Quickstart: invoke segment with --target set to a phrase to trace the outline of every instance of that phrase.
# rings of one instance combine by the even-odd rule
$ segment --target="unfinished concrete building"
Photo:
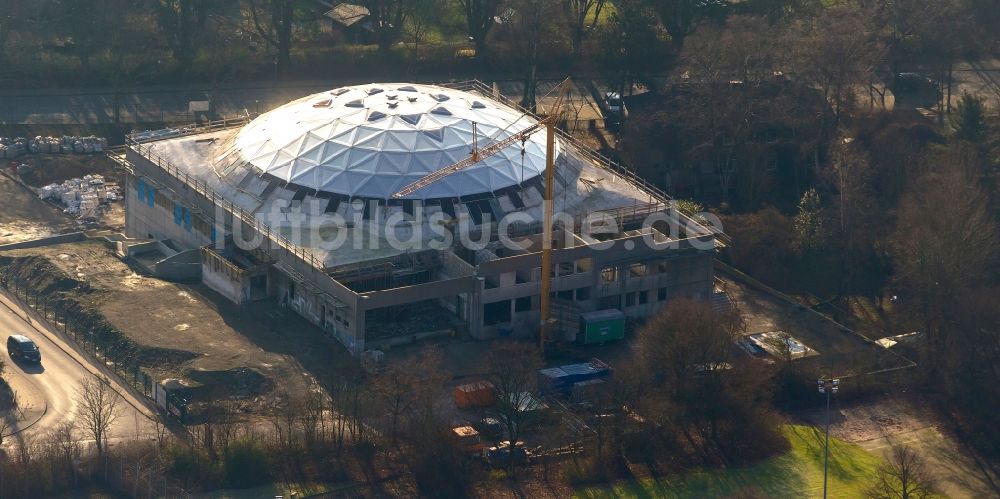
[[[543,131],[398,200],[392,198],[400,189],[434,171],[465,159],[476,146],[481,148],[518,132],[538,120],[479,83],[465,83],[447,87],[410,84],[375,84],[347,87],[305,97],[254,118],[132,135],[122,161],[129,170],[126,188],[126,233],[131,239],[160,241],[199,266],[202,282],[236,303],[250,305],[256,300],[275,299],[315,323],[356,354],[389,344],[440,334],[466,335],[479,339],[537,334],[539,322],[540,254],[546,146]],[[632,318],[650,315],[667,299],[679,295],[709,298],[713,285],[714,232],[675,211],[665,194],[562,133],[556,139],[554,209],[556,216],[552,280],[554,331],[572,340],[580,313],[615,308]]]

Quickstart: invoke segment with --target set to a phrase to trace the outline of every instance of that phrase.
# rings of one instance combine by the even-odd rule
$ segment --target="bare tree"
[[[398,40],[409,17],[415,7],[415,3],[411,0],[363,0],[360,4],[365,6],[369,11],[373,30],[376,36],[378,47],[381,52],[388,52],[392,45]]]
[[[303,396],[302,407],[302,413],[300,417],[300,423],[302,427],[303,435],[303,439],[307,449],[313,450],[320,446],[324,445],[326,441],[326,423],[325,410],[327,406],[326,397],[321,389],[313,389]]]
[[[934,495],[934,481],[921,457],[910,447],[903,445],[892,445],[888,462],[881,465],[876,469],[876,483],[865,493],[869,499],[924,499]]]
[[[275,63],[276,76],[286,74],[290,62],[290,53],[293,40],[293,28],[296,0],[262,0],[258,7],[258,0],[250,0],[247,6],[254,26],[259,36],[276,49],[277,53]],[[264,23],[260,20],[264,18]]]
[[[39,485],[33,480],[30,472],[33,464],[40,460],[39,446],[35,435],[31,433],[23,433],[14,441],[13,450],[13,461],[17,468],[23,471],[21,475],[23,486],[23,491],[21,497],[34,497],[39,494],[32,493],[32,489]]]
[[[608,18],[608,22],[601,26],[597,34],[599,41],[599,65],[609,74],[614,75],[611,82],[621,95],[631,92],[637,83],[641,83],[650,88],[656,88],[656,81],[652,75],[660,73],[669,57],[665,38],[661,39],[656,15],[644,0],[617,0]]]
[[[800,185],[807,174],[806,162],[799,160],[811,149],[818,158],[822,138],[819,114],[824,112],[823,106],[801,82],[783,80],[774,76],[787,49],[780,45],[778,37],[769,35],[772,29],[762,17],[732,16],[723,27],[705,26],[688,39],[681,54],[684,74],[692,83],[675,99],[671,125],[675,130],[686,162],[712,164],[716,172],[724,204],[739,201],[743,208],[756,208],[764,195],[772,191],[779,180],[771,167],[778,162],[780,137],[793,133],[801,151],[794,160],[793,173],[796,196],[801,196]],[[760,140],[772,133],[772,138]]]
[[[495,22],[496,17],[500,14],[500,10],[504,3],[504,0],[457,0],[465,15],[468,35],[475,44],[476,54],[479,58],[486,52],[486,39]]]
[[[937,153],[930,159],[927,172],[917,180],[900,202],[897,227],[890,246],[898,278],[913,296],[906,304],[920,321],[927,338],[927,351],[932,368],[938,359],[934,356],[948,346],[942,322],[964,291],[987,283],[1000,261],[995,250],[1000,241],[1000,228],[989,206],[989,197],[981,186],[976,167],[977,159],[971,147],[955,146]]]
[[[508,27],[514,45],[520,55],[524,77],[524,88],[520,105],[525,108],[534,111],[536,107],[537,74],[540,52],[543,42],[551,39],[550,32],[560,14],[555,3],[547,0],[511,0],[511,6],[517,12]]]
[[[191,65],[197,52],[199,43],[204,37],[210,12],[214,10],[222,11],[225,7],[224,2],[217,0],[157,0],[152,6],[156,21],[171,52],[182,67],[187,68]]]
[[[649,4],[656,10],[664,27],[668,31],[674,45],[678,49],[682,47],[688,35],[692,34],[701,21],[712,18],[718,19],[724,16],[728,3],[720,0],[650,0]]]
[[[52,35],[70,39],[69,49],[79,59],[81,73],[86,77],[91,75],[92,62],[108,45],[110,39],[116,36],[117,29],[123,28],[124,16],[131,6],[119,1],[105,2],[97,0],[79,0],[71,1],[47,2],[51,9],[46,14],[47,25]],[[20,3],[37,3],[35,2],[16,2]]]
[[[15,0],[0,0],[0,11],[4,12],[4,16],[0,16],[0,60],[5,60],[5,56],[10,55],[9,51],[18,32],[25,32],[38,28],[37,24],[38,16],[44,8],[44,2],[26,2]]]
[[[793,48],[793,64],[796,74],[816,87],[832,109],[833,117],[831,128],[839,125],[842,114],[852,109],[860,90],[871,83],[875,77],[876,69],[882,65],[885,58],[885,50],[872,33],[871,23],[865,13],[846,7],[824,9],[823,14],[807,22],[799,23],[791,32],[793,39],[788,41]]]
[[[300,417],[305,408],[305,402],[302,396],[285,391],[282,391],[278,396],[271,411],[271,419],[278,445],[284,446],[286,450],[291,450],[297,448],[297,429]]]
[[[537,371],[542,365],[542,359],[534,345],[526,343],[500,342],[494,344],[486,360],[486,377],[492,383],[496,399],[495,412],[505,427],[510,445],[509,473],[514,476],[516,467],[515,446],[521,433],[531,421],[532,413],[529,406],[531,399],[531,391],[536,387]]]
[[[442,352],[437,348],[428,347],[423,349],[415,357],[413,361],[416,375],[413,383],[412,406],[411,416],[408,421],[411,426],[434,425],[441,417],[437,410],[437,397],[441,388],[451,379],[451,375],[443,368]]]
[[[738,309],[716,312],[708,302],[679,296],[669,301],[662,312],[653,317],[641,328],[633,345],[636,366],[633,393],[638,394],[630,405],[652,424],[649,434],[668,442],[683,438],[691,450],[700,450],[702,457],[716,455],[720,452],[729,457],[754,458],[787,446],[769,403],[769,376],[764,367],[733,355],[733,343],[745,329],[745,323]]]
[[[82,450],[80,445],[74,438],[75,425],[73,421],[67,421],[57,426],[48,437],[50,444],[55,452],[59,457],[65,467],[67,478],[72,474],[73,486],[77,486],[78,477],[77,468],[77,464],[82,456]]]
[[[866,271],[865,264],[878,258],[876,241],[886,232],[885,228],[891,226],[884,211],[879,209],[879,198],[876,194],[876,184],[874,163],[865,148],[853,140],[844,139],[833,148],[829,167],[820,172],[822,179],[836,191],[836,214],[832,215],[828,233],[838,236],[830,239],[829,243],[840,261],[843,270],[840,276],[841,286],[849,286],[855,290],[873,290],[869,283],[873,283],[875,278],[871,273]],[[877,300],[882,293],[874,293]]]
[[[578,58],[581,56],[583,43],[588,34],[595,28],[602,12],[606,4],[606,0],[563,0],[563,6],[567,23],[570,33],[574,58]]]
[[[78,416],[81,427],[94,439],[98,454],[103,455],[109,432],[120,416],[119,403],[122,397],[111,385],[107,378],[92,377],[84,381],[82,385],[77,389],[76,400],[79,410]]]
[[[411,71],[417,72],[421,66],[420,44],[424,40],[431,25],[436,22],[439,18],[443,0],[413,0],[412,11],[405,28],[406,35],[413,44],[413,52],[410,63],[412,68]]]
[[[415,372],[413,358],[393,363],[380,373],[375,376],[373,380],[372,389],[378,398],[379,404],[383,410],[387,411],[390,418],[390,436],[392,445],[395,446],[397,442],[400,418],[409,411],[414,401],[414,380]]]

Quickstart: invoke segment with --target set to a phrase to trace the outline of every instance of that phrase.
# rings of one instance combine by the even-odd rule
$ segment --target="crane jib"
[[[447,176],[469,167],[519,141],[526,141],[528,137],[547,124],[547,119],[526,128],[525,129],[506,138],[474,152],[468,157],[452,165],[447,166],[430,173],[405,187],[390,197],[394,199],[399,199],[409,195]]]

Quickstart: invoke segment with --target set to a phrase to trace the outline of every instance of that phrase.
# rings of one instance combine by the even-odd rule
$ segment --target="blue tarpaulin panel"
[[[557,367],[542,369],[538,371],[538,385],[542,393],[559,393],[568,394],[574,384],[588,380],[611,377],[611,370],[602,362],[596,360],[591,362],[566,365]]]

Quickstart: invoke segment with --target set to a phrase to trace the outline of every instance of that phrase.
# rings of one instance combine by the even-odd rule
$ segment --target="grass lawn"
[[[746,487],[757,487],[768,497],[796,498],[807,497],[822,497],[823,479],[824,434],[822,429],[799,425],[787,425],[785,431],[792,449],[785,454],[744,467],[718,470],[698,470],[676,476],[623,482],[610,486],[578,489],[577,498],[660,498],[723,497]],[[855,445],[831,438],[829,481],[829,497],[861,497],[873,479],[876,467],[882,459]]]

